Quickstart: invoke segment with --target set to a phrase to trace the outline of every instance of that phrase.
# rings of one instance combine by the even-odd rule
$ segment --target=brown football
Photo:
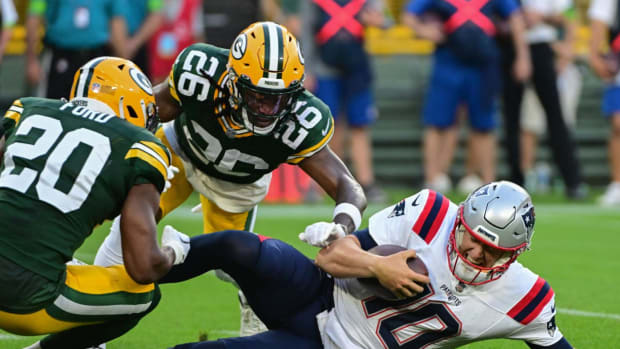
[[[376,296],[385,300],[392,301],[398,300],[398,298],[389,290],[381,285],[377,278],[358,278],[359,282]],[[387,244],[376,246],[367,251],[371,253],[382,256],[387,256],[406,250],[406,248],[396,245]],[[407,260],[409,268],[417,273],[421,274],[428,275],[428,270],[423,261],[419,258],[411,258]]]

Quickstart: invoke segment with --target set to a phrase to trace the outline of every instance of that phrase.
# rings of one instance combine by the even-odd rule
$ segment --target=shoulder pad
[[[182,104],[187,101],[196,100],[200,102],[205,101],[213,88],[211,81],[221,85],[225,75],[228,54],[228,50],[223,49],[210,45],[202,43],[198,43],[186,47],[177,57],[168,78],[168,83],[171,95],[175,99]]]
[[[16,99],[5,113],[4,118],[14,120],[12,121],[16,124],[20,122],[19,121],[24,110],[24,107],[22,102],[20,99]]]
[[[127,159],[138,159],[149,166],[146,167],[156,170],[150,172],[159,174],[159,176],[155,175],[155,178],[148,175],[145,177],[150,177],[154,182],[154,184],[163,185],[168,179],[168,168],[171,162],[171,157],[167,148],[157,142],[142,140],[134,143],[128,150],[124,158]]]
[[[508,311],[507,315],[524,325],[526,325],[533,321],[541,313],[544,308],[554,297],[554,291],[546,281],[542,278],[538,277],[527,293]]]
[[[456,206],[440,194],[430,190],[425,189],[373,215],[369,220],[369,225],[370,233],[378,244],[383,244],[394,243],[398,244],[409,241],[411,238],[416,236],[420,239],[420,243],[427,245],[430,244],[437,235],[443,223],[449,224],[451,229],[454,222],[450,219],[445,219],[456,215]]]
[[[415,219],[413,224],[412,231],[416,234],[428,244],[434,239],[446,216],[451,202],[441,194],[433,190],[425,189],[420,192],[412,201],[411,204],[414,208],[413,208]]]
[[[304,92],[297,101],[292,113],[292,120],[287,120],[283,126],[280,134],[284,143],[293,148],[295,152],[287,158],[287,163],[298,163],[304,159],[310,157],[325,147],[333,136],[334,128],[334,121],[331,113],[328,107],[320,100],[308,92]],[[291,139],[296,135],[295,139]]]

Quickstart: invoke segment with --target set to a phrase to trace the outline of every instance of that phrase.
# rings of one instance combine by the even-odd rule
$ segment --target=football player
[[[334,122],[328,107],[304,88],[304,60],[297,39],[284,27],[272,22],[259,22],[251,25],[240,33],[229,50],[202,43],[191,45],[181,52],[171,70],[168,81],[154,87],[161,121],[166,122],[156,135],[172,152],[172,163],[181,172],[172,179],[172,187],[161,197],[159,218],[165,216],[186,200],[193,191],[200,193],[203,218],[203,233],[232,229],[253,231],[257,204],[266,196],[272,173],[281,163],[297,164],[317,182],[336,202],[332,222],[318,222],[306,227],[304,234],[306,240],[313,243],[325,242],[354,231],[359,227],[366,200],[362,189],[343,163],[327,145],[333,134]],[[121,245],[118,232],[113,229],[97,253],[96,264],[109,265],[122,263]]]
[[[271,330],[251,337],[225,338],[216,341],[178,345],[176,349],[290,348],[366,349],[379,348],[451,348],[491,338],[506,338],[524,340],[530,348],[572,349],[557,327],[555,320],[556,311],[554,291],[545,280],[516,261],[517,257],[529,248],[534,231],[535,213],[530,196],[523,188],[511,182],[501,181],[488,184],[476,190],[460,205],[456,205],[439,193],[426,189],[370,217],[368,229],[356,232],[333,242],[319,252],[315,263],[284,242],[244,232],[226,232],[192,237],[190,252],[184,264],[174,267],[162,282],[176,282],[213,268],[222,268],[236,279],[256,312]],[[389,301],[378,298],[358,281],[356,277],[376,277],[382,285],[392,291],[401,300]],[[400,245],[408,250],[384,257],[365,252],[378,244]],[[429,276],[418,274],[407,267],[406,260],[414,256],[421,259],[428,268]]]
[[[189,249],[187,237],[166,226],[162,243],[163,248],[158,247],[155,215],[158,209],[160,194],[169,178],[168,169],[170,157],[164,145],[151,133],[157,125],[155,100],[150,82],[137,66],[128,60],[111,57],[101,57],[89,61],[76,72],[69,101],[38,98],[22,98],[15,101],[1,120],[0,152],[4,151],[0,170],[0,284],[6,285],[0,289],[0,328],[19,335],[51,334],[28,348],[85,348],[117,337],[129,330],[158,304],[160,297],[159,289],[153,282],[168,272],[172,265],[183,261]],[[120,222],[125,266],[106,267],[83,265],[67,265],[76,250],[91,233],[95,226],[122,213]]]

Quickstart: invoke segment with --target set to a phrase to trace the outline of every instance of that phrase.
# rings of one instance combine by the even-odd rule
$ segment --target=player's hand
[[[176,174],[180,172],[179,168],[171,165],[167,167],[167,178],[163,192],[165,192],[172,186],[171,181],[174,177]]]
[[[516,81],[525,82],[531,77],[532,71],[531,61],[529,57],[523,54],[516,56],[516,58],[513,67],[513,75]]]
[[[183,263],[187,256],[190,250],[190,240],[189,236],[178,231],[170,225],[166,225],[163,230],[162,237],[162,247],[169,247],[173,250],[175,254],[175,258],[173,264],[175,265]]]
[[[327,247],[331,242],[343,237],[346,235],[345,228],[342,224],[331,222],[318,222],[305,227],[307,228],[303,232],[299,234],[299,239],[315,247]]]
[[[407,264],[407,260],[416,256],[415,250],[406,250],[392,255],[378,258],[378,261],[373,268],[376,277],[382,285],[388,289],[399,298],[409,298],[423,291],[423,285],[427,284],[431,281],[427,276],[417,273],[410,269]]]

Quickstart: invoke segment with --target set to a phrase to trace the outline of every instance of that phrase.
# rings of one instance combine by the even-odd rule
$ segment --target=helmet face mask
[[[456,223],[451,235],[447,249],[449,267],[454,276],[461,282],[472,285],[479,285],[498,279],[509,267],[516,258],[529,247],[534,230],[534,207],[528,194],[522,187],[510,182],[502,181],[488,184],[474,191],[460,206]],[[468,259],[467,253],[463,254],[464,239],[473,239],[484,248],[493,252],[497,257],[492,266],[481,266]]]
[[[258,22],[249,26],[237,37],[230,50],[228,65],[228,79],[227,84],[230,94],[231,113],[234,120],[240,125],[257,135],[270,135],[282,119],[291,112],[297,96],[303,89],[304,70],[303,59],[296,39],[286,28],[271,22]]]
[[[156,105],[151,83],[144,73],[131,61],[115,57],[100,57],[91,60],[81,67],[75,74],[70,96],[71,100],[78,98],[87,98],[99,101],[106,105],[119,117],[137,126],[145,128],[152,132],[156,130],[158,123],[158,110]]]

